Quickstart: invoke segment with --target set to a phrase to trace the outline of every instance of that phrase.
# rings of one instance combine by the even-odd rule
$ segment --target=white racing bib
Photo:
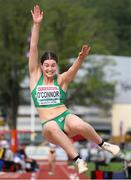
[[[40,105],[49,105],[56,104],[60,103],[60,92],[59,87],[53,85],[49,86],[50,85],[46,86],[48,85],[41,85],[43,86],[38,86],[36,89],[36,95],[37,101],[39,104]]]

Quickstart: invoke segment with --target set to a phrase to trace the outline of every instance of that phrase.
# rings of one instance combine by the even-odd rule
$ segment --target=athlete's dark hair
[[[41,57],[40,62],[41,60],[41,63],[42,65],[45,60],[49,60],[52,59],[56,61],[57,64],[58,62],[58,58],[56,54],[52,52],[48,51],[50,52],[45,52]]]

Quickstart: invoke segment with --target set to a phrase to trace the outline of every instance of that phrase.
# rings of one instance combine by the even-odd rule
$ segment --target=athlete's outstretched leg
[[[77,116],[73,114],[71,114],[67,116],[65,120],[65,130],[69,135],[73,133],[76,134],[80,134],[87,139],[94,142],[99,145],[99,146],[105,150],[109,151],[110,152],[114,155],[117,155],[118,154],[120,150],[119,146],[108,143],[103,141],[102,139],[94,129],[93,127],[86,122],[85,122]]]

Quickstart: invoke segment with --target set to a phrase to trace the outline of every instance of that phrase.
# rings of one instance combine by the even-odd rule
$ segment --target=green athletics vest
[[[42,74],[36,85],[36,87],[32,90],[31,94],[35,105],[35,107],[40,108],[47,108],[54,107],[62,105],[64,105],[64,104],[66,100],[66,92],[64,92],[58,84],[57,80],[57,76],[54,77],[54,84],[52,85],[43,85],[43,82],[44,78],[43,74]]]

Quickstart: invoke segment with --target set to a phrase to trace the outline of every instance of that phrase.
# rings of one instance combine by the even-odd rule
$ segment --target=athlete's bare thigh
[[[80,118],[77,116],[73,114],[69,114],[65,119],[65,124],[64,129],[66,133],[67,133],[69,137],[75,136],[75,135],[79,134],[79,130],[84,126],[85,126],[85,122]]]

